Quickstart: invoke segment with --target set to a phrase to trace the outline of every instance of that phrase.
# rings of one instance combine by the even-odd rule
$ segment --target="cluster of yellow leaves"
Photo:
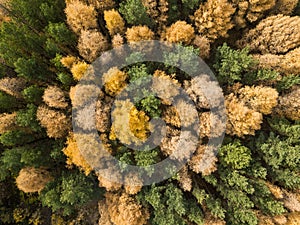
[[[102,80],[104,84],[105,90],[107,93],[113,96],[119,94],[126,85],[127,74],[116,67],[112,67],[114,68],[110,68],[107,72],[103,74]]]
[[[272,113],[272,109],[276,106],[278,102],[277,102],[279,94],[278,93],[275,88],[260,86],[255,86],[249,87],[251,86],[244,86],[246,87],[239,89],[239,95],[240,93],[239,99],[244,102],[246,106],[263,114],[268,114]]]
[[[237,12],[234,17],[234,21],[239,27],[243,27],[243,28],[247,26],[247,22],[254,22],[263,17],[265,12],[271,9],[271,8],[275,6],[275,4],[276,0],[248,0],[241,0],[243,1],[237,0],[232,0],[232,2],[236,5],[237,11]]]
[[[150,40],[153,40],[154,38],[154,32],[148,27],[144,25],[145,26],[141,26],[142,25],[138,26],[134,26],[130,28],[127,29],[126,34],[127,41],[130,43],[135,42]]]
[[[125,23],[123,19],[119,13],[119,12],[114,9],[106,11],[104,11],[104,19],[106,23],[106,26],[111,36],[112,36],[118,33],[121,34],[123,34],[125,30]]]
[[[74,164],[76,166],[82,169],[86,175],[91,174],[89,173],[93,170],[92,169],[88,163],[86,161],[82,155],[79,148],[78,147],[75,139],[73,134],[71,132],[67,139],[67,143],[66,141],[67,147],[66,146],[63,150],[63,152],[67,157],[67,159],[66,164],[70,166]]]
[[[78,49],[80,54],[85,60],[89,62],[93,62],[98,57],[99,57],[102,52],[106,51],[109,47],[108,41],[104,35],[96,29],[92,29],[94,30],[82,30],[78,41]]]
[[[62,57],[61,61],[62,65],[69,69],[71,69],[70,70],[72,74],[74,79],[78,81],[79,80],[81,79],[87,70],[89,66],[86,62],[81,61],[77,58],[73,56],[65,56],[67,57]]]
[[[178,95],[179,93],[180,83],[175,79],[171,76],[167,75],[164,71],[160,70],[156,70],[153,75],[154,80],[153,78],[152,90],[161,98],[163,103],[167,105],[171,105],[174,97]]]
[[[146,139],[150,128],[149,123],[149,117],[142,111],[137,110],[133,103],[128,100],[123,101],[119,100],[120,101],[115,101],[115,108],[112,113],[112,117],[113,121],[111,129],[110,138],[111,140],[115,140],[117,137],[123,144],[130,144],[132,143],[139,144]]]

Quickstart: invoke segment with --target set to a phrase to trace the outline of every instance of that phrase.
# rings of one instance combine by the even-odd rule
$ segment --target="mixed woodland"
[[[43,225],[245,225],[300,225],[300,2],[296,0],[67,0],[2,0],[0,4],[0,224]],[[88,134],[74,134],[72,124],[72,110],[86,102],[85,96],[94,91],[94,85],[87,85],[85,94],[76,94],[82,80],[89,67],[102,53],[126,44],[134,48],[137,41],[157,40],[178,45],[178,54],[171,53],[164,55],[165,63],[143,62],[143,49],[127,57],[127,61],[142,61],[122,68],[112,67],[102,75],[103,86],[94,106],[97,135],[109,153],[123,163],[143,167],[148,177],[154,173],[146,168],[171,156],[180,138],[185,138],[196,150],[182,169],[167,180],[149,185],[130,185],[139,183],[141,174],[131,172],[122,184],[106,179],[101,173],[119,173],[127,170],[126,166],[105,164],[99,173],[84,156],[77,142],[88,138]],[[159,145],[152,149],[146,145],[144,151],[136,151],[125,146],[132,144],[138,145],[149,137],[152,130],[150,120],[161,117],[165,122],[167,134]],[[188,60],[191,54],[196,54],[204,60],[214,73],[217,81],[204,74],[192,78],[178,68],[179,64],[197,72],[197,66]],[[132,101],[124,97],[114,100],[132,82],[139,86],[138,97]],[[208,140],[222,137],[224,130],[226,136],[217,152],[207,146]],[[193,101],[196,111],[190,103],[182,99],[170,100],[177,95],[182,88]],[[192,126],[199,122],[200,139],[192,132],[182,130],[181,126]],[[226,122],[210,108],[224,107]],[[207,99],[203,92],[207,86],[211,87],[213,99]],[[123,115],[129,111],[129,124],[124,125]],[[179,161],[187,157],[183,154],[173,156]],[[75,118],[85,124],[85,114]],[[161,82],[151,82],[152,77]],[[194,113],[184,114],[187,110]]]

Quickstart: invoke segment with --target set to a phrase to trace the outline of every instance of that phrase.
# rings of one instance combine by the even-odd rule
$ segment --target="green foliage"
[[[288,120],[284,118],[275,118],[275,117],[271,119],[268,119],[269,124],[273,130],[273,131],[282,136],[287,137],[287,141],[292,144],[300,143],[300,121],[294,121],[294,123],[293,123]]]
[[[158,225],[162,224],[169,225],[183,225],[187,224],[186,217],[190,213],[187,203],[189,202],[193,203],[189,206],[192,207],[193,213],[190,218],[198,224],[202,224],[203,218],[201,211],[196,205],[195,199],[186,199],[182,190],[177,187],[172,183],[168,183],[164,186],[159,186],[153,185],[150,187],[144,187],[141,193],[138,194],[138,198],[142,199],[142,203],[150,205],[153,209],[153,215],[150,220],[152,225]],[[196,215],[201,216],[195,219],[195,214]]]
[[[213,67],[215,68],[219,82],[232,84],[236,81],[241,81],[243,77],[243,75],[251,70],[255,65],[256,64],[254,59],[249,54],[249,49],[245,48],[241,50],[237,50],[231,49],[225,42],[223,45],[218,47],[216,57],[216,61]]]
[[[0,171],[1,176],[0,177],[0,181],[2,181],[6,179],[10,174],[8,173],[11,173],[16,176],[17,176],[18,173],[24,165],[25,164],[21,163],[21,152],[19,148],[12,148],[14,149],[9,149],[5,151],[2,153],[0,161],[1,161]]]
[[[120,12],[124,17],[128,24],[133,25],[146,25],[150,26],[154,23],[153,22],[146,12],[146,9],[142,3],[141,0],[127,0],[122,2],[121,1],[119,10]]]
[[[255,150],[256,150],[260,157],[267,166],[268,176],[273,182],[277,182],[284,187],[290,189],[296,189],[300,187],[300,178],[298,174],[300,167],[299,144],[299,135],[297,132],[298,128],[298,124],[290,125],[289,122],[284,119],[278,119],[276,118],[268,121],[275,130],[277,132],[282,134],[281,138],[277,135],[272,132],[267,136],[261,133],[256,144]]]
[[[22,58],[18,58],[16,62],[14,63],[15,69],[15,70],[18,74],[18,76],[23,77],[29,80],[41,80],[45,81],[49,80],[50,77],[51,79],[51,72],[47,71],[47,69],[46,65],[42,63],[37,61],[37,59],[33,58],[28,59]]]
[[[168,23],[170,24],[176,22],[180,17],[180,11],[179,7],[178,0],[168,0]]]
[[[0,111],[3,112],[10,112],[12,111],[20,105],[20,104],[16,98],[0,91],[0,107],[1,105]]]
[[[100,194],[100,189],[96,189],[96,188],[91,177],[87,177],[81,173],[77,172],[75,173],[65,173],[54,181],[49,183],[46,187],[42,192],[40,196],[43,205],[49,207],[54,211],[62,210],[64,215],[69,215],[75,212],[75,210],[79,208],[90,201],[99,198]]]
[[[182,0],[183,5],[187,8],[193,9],[198,6],[199,6],[201,0]]]
[[[218,154],[220,162],[220,163],[233,169],[243,169],[249,166],[251,159],[251,150],[241,144],[238,140],[236,140],[232,143],[228,144],[221,147]]]
[[[20,146],[33,141],[37,138],[33,135],[28,135],[28,133],[24,131],[18,130],[14,130],[16,131],[10,131],[6,132],[0,136],[0,143],[4,145],[5,146]]]
[[[23,90],[22,93],[23,96],[26,101],[26,102],[31,103],[35,103],[33,104],[40,105],[38,104],[42,103],[42,96],[44,92],[44,88],[40,87],[36,85],[31,85]]]
[[[25,166],[36,167],[47,166],[51,166],[51,158],[46,157],[52,149],[53,141],[47,141],[41,140],[43,141],[38,141],[32,144],[28,144],[18,147],[14,147],[10,149],[7,149],[3,152],[0,160],[1,162],[0,170],[2,171],[4,170],[8,172],[12,173],[12,175],[16,176],[20,169]],[[2,179],[6,179],[4,178],[10,174],[5,173]]]
[[[265,162],[271,167],[275,169],[278,169],[282,167],[287,168],[293,169],[300,168],[300,156],[299,151],[300,145],[292,146],[288,141],[280,140],[280,138],[272,133],[271,132],[270,136],[267,141],[259,146],[259,151],[260,151]]]
[[[64,140],[56,140],[53,144],[52,149],[50,153],[50,157],[57,163],[59,163],[64,164],[64,163],[66,160],[66,156],[63,152],[62,150],[64,147]]]
[[[131,83],[132,82],[133,82],[143,78],[148,77],[150,76],[147,66],[144,64],[140,64],[142,65],[135,65],[130,68],[127,72]]]
[[[26,109],[23,109],[17,112],[17,116],[16,121],[18,126],[30,128],[32,131],[37,132],[41,132],[42,130],[42,129],[36,117],[37,108],[38,107],[33,104],[28,104]]]
[[[274,169],[269,171],[270,176],[274,182],[278,182],[279,184],[285,188],[293,190],[296,190],[300,188],[300,178],[298,172],[293,171],[289,169]]]
[[[146,112],[151,118],[159,118],[161,114],[161,110],[160,109],[161,102],[158,98],[154,97],[156,96],[152,93],[148,95],[140,101],[140,105],[142,110]]]
[[[290,75],[286,76],[283,76],[281,80],[280,79],[276,85],[276,89],[280,92],[284,90],[286,90],[290,88],[295,85],[299,85],[300,83],[300,75]]]
[[[50,22],[46,28],[47,33],[48,33],[53,40],[57,43],[61,45],[75,45],[76,43],[76,38],[75,34],[71,32],[68,28],[65,23],[62,22],[58,23],[52,23]]]
[[[247,73],[243,76],[243,83],[250,85],[254,84],[257,82],[273,81],[277,81],[279,79],[280,75],[280,73],[274,70],[268,69],[260,69],[256,71],[251,71]]]
[[[61,73],[57,74],[57,78],[63,85],[70,86],[73,82],[74,84],[74,80],[72,76],[66,73]]]
[[[160,154],[160,152],[158,148],[153,148],[155,149],[146,149],[139,151],[135,151],[134,154],[134,158],[136,162],[136,165],[139,166],[144,167],[147,172],[148,175],[150,176],[155,172],[148,167],[147,169],[147,166],[152,165],[159,162],[160,160],[159,152]]]
[[[199,56],[199,49],[195,48],[192,46],[187,46],[187,47],[180,45],[175,45],[175,48],[168,52],[164,53],[164,62],[167,67],[168,65],[168,72],[171,73],[179,72],[178,68],[192,76],[194,75],[198,75],[200,64],[198,54]]]
[[[275,200],[268,187],[261,181],[256,181],[258,182],[253,183],[254,189],[255,187],[255,192],[253,196],[251,198],[254,203],[261,209],[263,213],[274,216],[277,215],[279,215],[286,212],[286,210],[284,208],[283,203]]]
[[[14,0],[10,2],[12,12],[17,16],[16,19],[21,21],[25,19],[29,26],[33,27],[40,30],[45,26],[46,26],[48,22],[56,22],[60,21],[63,15],[63,10],[65,7],[64,1],[56,0],[46,0],[42,1],[36,0],[30,0],[26,1],[18,0]]]
[[[30,57],[34,53],[40,55],[44,51],[43,47],[44,37],[39,35],[26,26],[21,23],[14,22],[5,23],[1,24],[0,31],[0,55],[10,67],[14,67],[14,63],[21,57]]]

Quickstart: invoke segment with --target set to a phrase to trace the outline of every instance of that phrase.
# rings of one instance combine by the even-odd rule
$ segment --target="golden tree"
[[[124,38],[119,34],[117,34],[113,36],[112,39],[112,47],[115,48],[120,46],[124,44]]]
[[[42,105],[38,107],[37,112],[37,118],[40,123],[42,127],[46,128],[47,134],[49,137],[54,138],[61,138],[67,135],[67,134],[71,127],[71,123],[70,118],[65,115],[64,113],[57,110],[50,109],[49,107]]]
[[[85,159],[82,155],[79,148],[78,147],[75,139],[73,134],[71,133],[70,133],[67,139],[67,143],[66,141],[67,147],[66,146],[63,150],[63,152],[67,157],[67,162],[66,162],[68,166],[74,165],[78,167],[83,170],[86,175],[89,175],[92,170],[92,169]]]
[[[102,78],[106,92],[111,95],[114,96],[121,92],[124,87],[125,89],[126,83],[127,85],[126,81],[127,77],[128,77],[126,73],[120,70],[116,67],[112,67],[114,68],[110,68],[106,73],[104,73]]]
[[[67,69],[71,69],[72,65],[76,62],[78,61],[76,57],[72,56],[64,56],[66,57],[62,57],[60,61],[64,67],[69,68]]]
[[[166,22],[167,24],[168,14],[168,1],[166,0],[142,0],[143,5],[146,7],[146,11],[147,13],[153,20],[158,26],[158,32],[161,32],[165,26]]]
[[[117,137],[123,144],[133,144],[131,143],[139,144],[146,139],[149,131],[149,117],[142,111],[137,110],[133,103],[128,100],[123,101],[121,100],[115,101],[115,108],[112,112],[113,123],[111,128],[110,139],[114,141]]]
[[[181,85],[176,79],[172,78],[172,75],[167,75],[164,71],[160,70],[156,70],[153,75],[154,79],[153,80],[152,89],[156,94],[157,92],[158,97],[162,98],[162,102],[167,105],[171,105],[172,103],[173,98],[179,94],[179,89]]]
[[[105,195],[105,204],[107,205],[107,209],[109,213],[112,223],[116,225],[140,225],[147,224],[147,222],[150,217],[150,216],[149,212],[138,203],[136,201],[134,198],[125,193],[115,193],[107,192]]]
[[[16,179],[16,183],[18,188],[26,193],[39,192],[44,189],[44,188],[48,182],[49,182],[53,179],[50,174],[46,169],[40,168],[26,167],[22,169],[21,169],[17,178]]]
[[[242,48],[248,46],[252,52],[253,51],[259,52],[263,54],[269,53],[276,54],[281,54],[286,53],[291,50],[295,48],[300,46],[300,16],[294,16],[292,17],[279,14],[280,15],[270,16],[260,22],[257,26],[246,33],[242,39],[237,42],[238,46]]]
[[[115,5],[115,1],[113,0],[87,0],[88,3],[93,6],[101,12],[105,11],[103,10],[108,10],[113,8]]]
[[[153,40],[154,38],[154,33],[149,27],[145,26],[134,26],[132,27],[127,29],[126,34],[127,41],[130,43],[133,42],[135,42],[147,40]]]
[[[210,146],[203,145],[199,145],[196,150],[194,154],[190,160],[188,164],[190,169],[196,173],[200,173],[204,175],[208,175],[212,173],[217,170],[216,163],[218,160],[215,153],[214,154],[214,149]]]
[[[8,131],[14,130],[17,129],[16,120],[17,113],[15,112],[10,114],[6,113],[0,114],[0,134],[2,134]]]
[[[284,116],[292,120],[299,120],[300,118],[300,87],[298,86],[291,91],[291,92],[279,97],[279,101],[278,106],[276,109],[276,113],[282,116]]]
[[[93,62],[96,58],[100,56],[100,54],[109,48],[109,46],[108,42],[106,38],[102,33],[95,29],[96,30],[82,30],[80,36],[78,43],[78,49],[80,54],[85,60],[89,62]]]
[[[65,94],[59,87],[55,86],[48,86],[45,90],[43,95],[43,99],[46,104],[51,107],[64,109],[65,108],[68,106],[68,102],[67,104],[65,97]]]
[[[300,70],[300,64],[299,60],[300,54],[300,47],[290,51],[286,54],[282,55],[269,54],[257,55],[253,55],[255,59],[257,59],[259,63],[259,67],[268,69],[272,69],[287,75],[294,74],[298,74]]]
[[[12,78],[6,77],[1,79],[0,80],[0,90],[6,93],[15,97],[20,98],[22,97],[22,93],[21,95],[22,90],[26,87],[26,82],[24,79],[20,78]]]
[[[262,114],[256,111],[249,108],[242,102],[233,94],[229,94],[231,95],[226,96],[225,102],[226,108],[227,122],[226,129],[226,133],[232,135],[236,135],[240,137],[244,136],[245,135],[254,135],[255,131],[260,129],[263,117]]]
[[[95,9],[92,5],[89,6],[85,4],[79,0],[72,0],[66,4],[66,8],[65,11],[67,18],[67,22],[68,24],[75,33],[79,35],[80,34],[82,30],[86,30],[96,28],[98,27],[97,20],[97,13]]]
[[[87,63],[79,61],[79,62],[73,64],[71,68],[71,72],[73,76],[74,79],[78,81],[79,80],[81,79],[87,70],[89,66]]]
[[[199,48],[199,56],[203,59],[209,58],[210,54],[210,43],[209,39],[205,37],[200,35],[196,35],[195,38],[192,43],[193,46]]]
[[[248,107],[263,114],[268,114],[272,113],[272,109],[277,105],[278,96],[278,92],[274,88],[261,86],[255,86],[249,87],[251,86],[245,86],[245,87],[239,90],[239,95],[240,93],[239,99]]]
[[[295,8],[296,8],[298,1],[296,0],[277,0],[275,6],[271,11],[272,14],[276,14],[291,15]]]
[[[198,30],[199,34],[204,36],[211,40],[214,40],[220,37],[227,37],[227,33],[234,25],[232,21],[232,16],[236,9],[226,0],[209,0],[205,3],[200,5],[199,9],[194,13],[193,19]]]
[[[188,24],[184,21],[177,21],[177,22],[173,24],[169,27],[166,30],[166,35],[165,33],[166,39],[167,41],[173,43],[178,43],[189,44],[191,43],[195,36],[194,32],[194,28],[189,24]]]
[[[121,34],[123,34],[125,31],[125,23],[123,19],[117,10],[113,9],[112,10],[104,11],[104,19],[106,23],[106,26],[111,36],[112,36],[118,33]]]
[[[264,16],[265,12],[269,10],[273,7],[274,7],[276,0],[262,0],[258,1],[248,0],[241,0],[243,1],[237,0],[232,0],[232,1],[237,9],[237,11],[234,17],[234,22],[240,27],[246,27],[247,23],[248,22],[252,23],[260,19]]]

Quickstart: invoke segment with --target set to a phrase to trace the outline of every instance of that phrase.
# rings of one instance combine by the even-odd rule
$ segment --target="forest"
[[[300,225],[300,1],[296,0],[9,0],[0,0],[0,224],[7,225]],[[157,42],[166,44],[168,51],[163,52],[161,61],[146,60],[150,52],[158,52]],[[104,72],[99,74],[98,87],[89,75],[98,70]],[[198,58],[210,71],[199,70]],[[163,136],[158,142],[155,133]],[[157,168],[163,162],[169,162],[164,166]],[[98,144],[104,152],[99,153]],[[122,61],[122,66],[115,64]]]

